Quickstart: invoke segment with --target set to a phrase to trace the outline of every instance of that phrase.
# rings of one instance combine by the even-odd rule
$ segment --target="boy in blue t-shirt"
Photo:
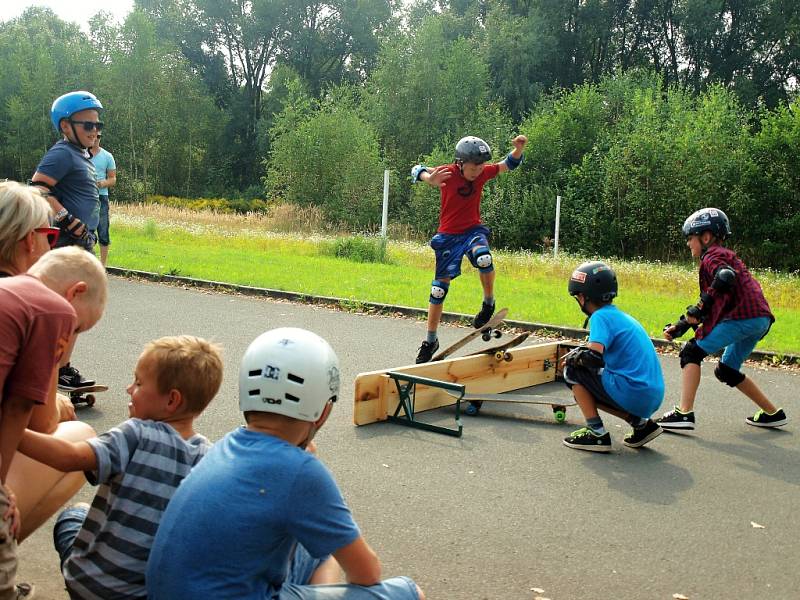
[[[247,423],[222,438],[178,488],[161,521],[146,570],[149,600],[195,600],[203,598],[247,600],[282,599],[348,600],[425,599],[415,582],[402,576],[380,581],[380,562],[362,536],[329,470],[307,449],[318,429],[325,423],[339,392],[339,361],[330,345],[317,335],[299,328],[280,328],[263,333],[250,344],[241,362],[239,378],[239,404]],[[338,570],[330,554],[344,571],[348,584],[334,584]]]
[[[577,449],[609,453],[611,449],[611,438],[598,413],[598,408],[623,419],[634,428],[622,441],[626,446],[638,448],[661,434],[663,430],[649,417],[660,407],[664,394],[663,376],[655,350],[645,330],[636,320],[611,304],[617,294],[618,284],[614,271],[604,262],[585,262],[571,274],[568,289],[588,318],[590,332],[587,344],[572,351],[565,358],[563,377],[570,388],[586,420],[587,426],[574,432],[563,441],[566,446]]]

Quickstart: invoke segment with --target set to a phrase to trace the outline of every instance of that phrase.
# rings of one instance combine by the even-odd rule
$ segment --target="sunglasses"
[[[47,238],[48,244],[52,250],[55,246],[59,237],[60,229],[56,227],[40,227],[32,230],[37,233],[45,234]]]
[[[99,132],[103,129],[104,123],[100,121],[95,122],[91,121],[81,121],[69,120],[72,125],[78,124],[83,126],[84,131],[89,132],[95,129]]]

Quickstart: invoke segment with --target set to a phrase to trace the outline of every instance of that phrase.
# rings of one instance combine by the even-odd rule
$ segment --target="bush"
[[[245,214],[249,212],[266,213],[269,209],[269,205],[266,201],[259,199],[212,199],[200,198],[192,199],[168,196],[152,195],[147,195],[144,200],[144,204],[156,204],[196,211],[209,210],[224,213],[232,213]]]
[[[385,240],[381,238],[370,238],[362,236],[354,236],[337,238],[334,242],[326,242],[321,245],[321,252],[324,254],[363,263],[389,263]]]

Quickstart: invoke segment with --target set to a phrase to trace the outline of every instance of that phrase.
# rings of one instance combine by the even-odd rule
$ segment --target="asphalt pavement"
[[[796,432],[800,418],[800,375],[792,371],[746,367],[746,371],[794,421],[780,431],[748,427],[744,419],[756,410],[744,396],[715,380],[711,368],[705,367],[696,409],[698,428],[693,433],[663,435],[641,450],[628,449],[620,443],[629,426],[611,417],[604,419],[614,438],[614,453],[603,455],[567,449],[560,440],[583,423],[576,408],[569,409],[567,424],[555,424],[549,406],[485,406],[478,418],[464,418],[464,437],[454,438],[386,423],[357,427],[352,425],[353,379],[361,372],[411,364],[426,328],[422,321],[348,313],[321,307],[111,278],[109,306],[102,321],[79,340],[72,362],[85,374],[111,386],[93,408],[79,408],[79,417],[101,432],[128,418],[126,388],[144,343],[160,336],[187,333],[213,339],[224,347],[226,370],[221,392],[197,423],[197,429],[214,441],[242,423],[237,404],[237,369],[248,342],[264,331],[282,325],[308,328],[330,340],[342,364],[342,397],[318,437],[319,456],[332,470],[363,532],[382,560],[384,576],[404,574],[415,578],[431,600],[497,600],[670,599],[682,595],[692,600],[731,598],[775,600],[799,598],[797,566],[800,562],[800,439]],[[51,539],[52,520],[19,546],[20,579],[36,584],[39,599],[66,600]],[[661,411],[678,400],[680,371],[676,356],[661,357],[668,392]],[[446,408],[425,415],[431,422],[452,425],[453,410]],[[440,332],[444,344],[455,340],[466,330],[446,325]],[[90,501],[94,491],[88,483],[75,499]]]

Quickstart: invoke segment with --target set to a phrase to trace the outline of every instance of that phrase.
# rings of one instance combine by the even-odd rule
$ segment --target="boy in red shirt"
[[[527,138],[523,135],[519,135],[512,142],[515,148],[499,163],[487,164],[492,158],[490,146],[480,138],[470,136],[462,138],[456,145],[455,162],[431,169],[423,165],[416,165],[412,170],[413,182],[422,181],[441,190],[441,206],[439,228],[430,243],[435,252],[436,267],[430,295],[427,326],[427,338],[422,343],[416,359],[417,363],[429,362],[439,347],[437,332],[450,282],[460,275],[461,262],[465,254],[474,268],[478,268],[484,296],[481,309],[473,319],[473,326],[481,329],[489,320],[495,311],[494,290],[495,271],[488,241],[490,230],[482,223],[480,215],[480,202],[484,184],[499,174],[515,169],[521,163]]]

